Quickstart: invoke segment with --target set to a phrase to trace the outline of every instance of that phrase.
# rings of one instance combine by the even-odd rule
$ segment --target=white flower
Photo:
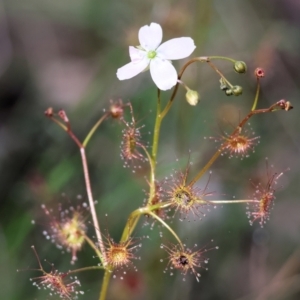
[[[117,76],[119,80],[129,79],[150,68],[150,72],[153,80],[157,87],[161,90],[167,90],[172,88],[177,82],[177,73],[170,60],[175,60],[185,58],[189,56],[193,52],[196,47],[193,40],[188,37],[184,37],[172,39],[160,45],[162,38],[162,29],[160,25],[155,23],[151,23],[150,26],[146,25],[140,28],[139,33],[139,38],[140,46],[136,47],[130,46],[129,51],[131,62],[122,67],[117,70]]]

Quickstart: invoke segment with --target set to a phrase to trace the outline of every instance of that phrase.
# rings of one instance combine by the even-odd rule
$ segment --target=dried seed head
[[[194,250],[187,248],[184,244],[184,249],[179,245],[172,245],[169,247],[165,245],[161,245],[161,248],[165,249],[169,256],[169,262],[166,271],[168,268],[171,272],[171,275],[173,275],[172,270],[175,269],[179,269],[184,276],[188,273],[193,273],[198,281],[201,275],[197,272],[196,268],[202,268],[208,270],[203,265],[208,263],[208,259],[203,256],[204,253],[210,250],[214,249],[218,249],[218,247],[207,249],[204,248],[193,251]]]
[[[77,294],[84,294],[84,291],[77,291],[76,288],[81,285],[77,278],[68,277],[72,281],[68,282],[67,278],[69,275],[69,273],[61,273],[56,270],[52,270],[49,274],[44,270],[42,266],[34,246],[31,246],[37,258],[39,265],[40,269],[36,269],[44,274],[38,277],[33,278],[30,280],[34,281],[33,285],[37,286],[39,289],[42,288],[50,290],[51,295],[53,294],[58,295],[62,299],[67,299],[69,300],[77,298]]]
[[[75,209],[72,207],[67,210],[60,211],[60,219],[58,220],[52,216],[51,212],[47,209],[45,205],[42,205],[42,207],[46,215],[47,215],[51,218],[50,225],[50,233],[44,231],[44,234],[54,242],[60,247],[63,247],[72,252],[72,258],[71,263],[74,263],[77,259],[77,253],[82,247],[85,241],[85,236],[87,229],[83,215],[79,208]]]

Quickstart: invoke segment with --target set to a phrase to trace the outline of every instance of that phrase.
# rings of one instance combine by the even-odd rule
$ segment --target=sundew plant
[[[73,130],[66,111],[47,108],[44,115],[65,131],[78,148],[80,154],[87,201],[79,204],[78,200],[66,210],[58,205],[59,216],[55,216],[54,209],[41,206],[49,227],[43,231],[46,238],[71,254],[69,270],[56,270],[53,264],[49,272],[39,253],[39,244],[32,246],[33,253],[37,260],[37,276],[31,279],[38,288],[47,289],[51,295],[57,295],[63,299],[72,299],[83,298],[86,290],[80,283],[80,275],[84,272],[92,271],[102,273],[103,277],[99,283],[99,300],[105,300],[110,292],[110,282],[116,277],[125,277],[128,269],[143,273],[142,269],[136,267],[136,259],[142,259],[139,253],[145,237],[136,235],[136,228],[144,224],[143,220],[147,219],[148,227],[144,226],[145,235],[151,229],[161,236],[163,231],[168,233],[168,240],[161,239],[159,246],[165,255],[157,262],[165,264],[164,269],[167,274],[181,273],[184,281],[188,275],[201,284],[200,277],[207,264],[212,251],[223,247],[213,241],[205,241],[200,245],[196,245],[192,240],[179,236],[174,219],[179,219],[183,222],[197,222],[213,207],[229,205],[243,205],[250,225],[263,227],[269,220],[275,199],[276,184],[286,170],[273,173],[267,162],[265,182],[257,183],[253,180],[253,197],[246,193],[244,199],[233,199],[215,191],[210,191],[209,186],[214,179],[211,175],[210,180],[202,187],[198,184],[200,179],[210,173],[211,166],[222,156],[246,159],[258,146],[263,147],[258,137],[253,134],[248,125],[251,118],[262,118],[265,114],[288,112],[293,108],[290,102],[283,99],[274,99],[273,104],[268,107],[261,107],[259,100],[260,92],[260,82],[265,76],[265,71],[258,67],[252,71],[256,86],[252,103],[246,115],[240,117],[239,123],[234,125],[231,132],[202,141],[209,143],[211,139],[217,142],[215,151],[206,162],[201,162],[202,166],[190,173],[191,164],[170,174],[167,179],[158,176],[161,163],[158,159],[161,129],[168,120],[168,115],[175,101],[183,101],[197,109],[201,109],[202,103],[198,91],[200,87],[188,87],[184,80],[185,71],[192,65],[200,66],[206,63],[216,75],[216,85],[220,92],[230,97],[252,97],[243,93],[243,88],[230,82],[218,67],[218,61],[224,61],[232,67],[232,71],[242,76],[248,71],[246,63],[234,58],[219,56],[195,56],[197,49],[192,38],[182,37],[163,42],[163,32],[160,24],[152,23],[140,28],[138,34],[139,46],[129,46],[129,53],[131,61],[118,69],[116,75],[122,85],[122,80],[129,80],[140,73],[149,71],[154,83],[153,88],[157,90],[156,99],[147,99],[152,105],[155,112],[154,128],[146,128],[142,121],[138,120],[134,104],[122,99],[108,101],[107,108],[82,140]],[[149,173],[145,179],[146,199],[140,199],[140,205],[128,215],[119,240],[114,240],[109,233],[106,220],[100,219],[101,195],[97,195],[98,202],[96,206],[89,170],[89,160],[86,154],[86,147],[92,147],[92,137],[96,131],[101,131],[101,125],[105,122],[115,122],[122,133],[122,141],[115,141],[120,145],[120,168],[125,167],[129,176],[142,165],[147,166]],[[75,269],[79,252],[84,251],[88,245],[94,251],[95,265]],[[185,59],[185,64],[177,71],[171,61]],[[181,99],[178,94],[179,89],[185,90],[185,99]],[[112,218],[109,223],[120,222],[118,218]],[[161,274],[161,278],[156,278],[160,283],[167,275]],[[88,228],[93,230],[94,234],[90,236]],[[161,99],[166,97],[170,98],[166,101]],[[170,136],[176,132],[169,132]],[[186,149],[187,156],[190,149]],[[116,202],[123,201],[118,198]]]

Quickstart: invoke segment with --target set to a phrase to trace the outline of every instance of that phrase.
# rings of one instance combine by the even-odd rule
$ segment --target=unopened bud
[[[193,106],[197,105],[198,101],[199,103],[200,96],[199,98],[199,93],[197,91],[191,90],[189,89],[186,94],[186,99],[189,104]]]
[[[232,94],[235,96],[238,96],[242,94],[243,90],[241,86],[235,85],[237,86],[233,86],[232,90]]]
[[[245,62],[241,61],[236,61],[234,64],[234,70],[238,73],[246,73],[247,69],[247,66]]]

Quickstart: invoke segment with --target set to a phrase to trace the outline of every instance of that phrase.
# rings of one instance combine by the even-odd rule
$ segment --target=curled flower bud
[[[232,90],[232,94],[235,96],[238,96],[242,94],[243,90],[241,86],[235,85],[237,86],[233,86]]]
[[[255,76],[258,78],[263,78],[265,75],[265,73],[263,69],[261,68],[256,68],[254,74],[255,72]]]
[[[245,62],[241,61],[236,61],[234,64],[234,70],[238,73],[246,73],[247,69],[247,66]]]
[[[189,89],[186,94],[186,99],[189,104],[193,106],[197,105],[199,101],[200,97],[199,98],[199,93],[197,91],[191,90]]]

